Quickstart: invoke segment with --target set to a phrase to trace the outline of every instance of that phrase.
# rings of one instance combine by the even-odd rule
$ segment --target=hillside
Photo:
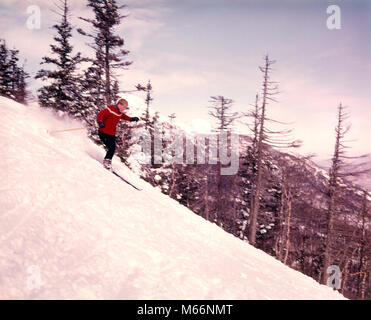
[[[117,171],[144,190],[139,192],[106,171],[94,158],[103,157],[104,151],[87,139],[83,130],[60,134],[49,134],[46,130],[71,128],[81,126],[78,122],[57,117],[35,105],[26,107],[4,98],[0,98],[0,110],[2,122],[0,137],[2,144],[1,169],[0,262],[0,298],[5,299],[339,299],[344,297],[325,286],[321,286],[312,279],[285,266],[270,256],[225,232],[213,224],[206,221],[138,178],[116,159],[113,164]]]

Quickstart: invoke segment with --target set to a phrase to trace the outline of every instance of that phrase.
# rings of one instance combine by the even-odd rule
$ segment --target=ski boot
[[[112,172],[112,166],[111,159],[105,159],[104,158],[103,163],[104,168]]]

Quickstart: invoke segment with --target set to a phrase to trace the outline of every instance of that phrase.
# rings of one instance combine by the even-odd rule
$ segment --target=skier
[[[107,170],[112,170],[112,166],[111,162],[115,151],[116,145],[116,127],[121,118],[122,119],[128,121],[139,121],[139,117],[131,117],[127,116],[124,112],[128,105],[127,100],[120,98],[115,105],[110,105],[108,106],[97,114],[97,120],[99,127],[98,135],[100,139],[107,148],[107,152],[105,157],[103,161],[103,165]]]

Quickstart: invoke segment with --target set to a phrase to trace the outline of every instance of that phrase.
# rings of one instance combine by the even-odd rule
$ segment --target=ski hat
[[[122,101],[126,101],[128,105],[128,101],[127,100],[123,98],[119,98],[116,102],[116,106],[117,105]]]

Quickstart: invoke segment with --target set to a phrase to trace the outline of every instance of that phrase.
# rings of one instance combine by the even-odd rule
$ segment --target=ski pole
[[[63,130],[59,130],[47,131],[50,133],[55,133],[66,132],[71,131],[82,130],[92,128],[96,128],[96,126],[86,126],[88,127],[84,127],[69,129]]]

